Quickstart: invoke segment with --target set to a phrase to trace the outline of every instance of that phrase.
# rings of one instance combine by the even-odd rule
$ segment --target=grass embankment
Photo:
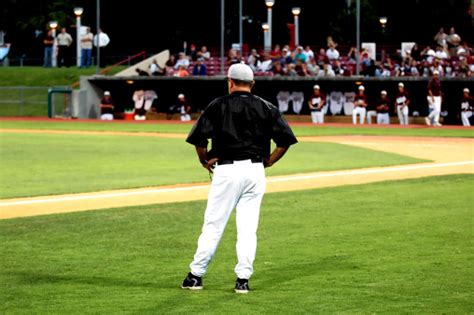
[[[255,314],[376,313],[441,313],[464,314],[473,312],[473,252],[472,187],[474,178],[471,174],[438,177],[266,195],[262,207],[255,273],[250,283],[252,290],[247,296],[233,294],[235,254],[235,215],[232,215],[220,246],[204,280],[205,289],[200,292],[183,291],[179,287],[187,271],[200,232],[205,201],[137,207],[0,221],[0,313],[132,313],[136,314],[181,313],[225,314],[231,312]]]

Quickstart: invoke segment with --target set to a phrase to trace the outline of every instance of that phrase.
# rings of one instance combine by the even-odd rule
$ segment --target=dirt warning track
[[[329,136],[325,137],[300,137],[298,141],[325,142],[331,142],[355,146],[431,160],[432,162],[407,165],[346,170],[288,175],[271,177],[267,177],[267,192],[278,192],[366,183],[389,180],[394,180],[463,173],[469,173],[474,174],[474,139],[452,138],[363,136]],[[200,183],[191,185],[181,185],[107,191],[87,193],[27,198],[5,199],[0,201],[0,219],[101,209],[130,206],[201,200],[206,199],[209,189],[209,183]],[[44,130],[25,130],[7,129],[0,132],[31,133],[65,133],[91,135],[118,135],[175,138],[185,138],[184,134],[169,134],[122,132],[69,131]]]

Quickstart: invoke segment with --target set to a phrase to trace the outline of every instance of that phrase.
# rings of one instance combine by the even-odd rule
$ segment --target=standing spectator
[[[97,29],[97,34],[93,37],[93,41],[94,47],[95,45],[98,53],[100,50],[100,62],[99,66],[102,68],[106,66],[106,46],[110,43],[110,39],[108,35],[101,30],[103,29]]]
[[[408,117],[409,109],[408,107],[410,103],[409,95],[408,94],[405,90],[404,85],[401,81],[398,85],[398,92],[396,96],[395,103],[396,113],[397,113],[400,125],[408,125]]]
[[[448,35],[444,32],[444,28],[442,27],[441,27],[438,32],[434,37],[434,41],[435,41],[437,45],[442,47],[447,48],[447,39]]]
[[[337,51],[334,45],[330,45],[326,52],[326,55],[329,60],[330,61],[334,60],[338,60],[340,58],[340,54],[338,50]]]
[[[314,85],[313,90],[313,94],[308,102],[309,107],[311,112],[311,118],[313,123],[318,124],[323,124],[324,122],[324,113],[323,108],[325,105],[326,101],[326,97],[320,90],[320,86],[318,85]]]
[[[178,107],[181,115],[180,117],[181,121],[189,121],[191,120],[191,116],[190,115],[192,107],[190,105],[187,101],[184,94],[182,94],[182,93],[178,95]]]
[[[428,101],[429,107],[431,111],[427,117],[425,117],[425,121],[427,125],[431,125],[431,121],[433,120],[433,125],[437,126],[441,126],[439,119],[441,110],[442,96],[441,83],[439,77],[439,71],[435,70],[433,73],[433,78],[429,81],[428,88],[428,95],[427,99]]]
[[[73,41],[73,40],[70,34],[66,32],[66,27],[62,27],[60,33],[57,37],[58,53],[57,57],[57,61],[58,67],[62,67],[63,65],[67,67],[71,66],[70,65],[70,54],[69,49]]]
[[[113,113],[114,115],[114,103],[111,97],[111,95],[109,91],[105,91],[101,100],[100,109],[101,107],[101,120],[113,120],[114,118]]]
[[[360,124],[364,124],[366,113],[366,108],[368,104],[368,99],[364,92],[365,88],[362,84],[358,89],[358,94],[355,96],[354,101],[354,106],[352,117],[353,120],[353,124],[357,124],[357,115],[361,116],[360,117]]]
[[[86,34],[82,35],[81,38],[81,67],[87,67],[91,66],[92,62],[92,47],[93,35],[90,31],[90,27],[86,27]]]
[[[449,52],[450,56],[456,56],[457,54],[457,50],[461,42],[461,37],[455,32],[455,28],[453,27],[451,27],[450,32],[446,39]]]
[[[203,64],[204,58],[200,57],[201,58],[198,58],[195,65],[194,66],[192,74],[194,76],[206,76],[207,74],[207,69],[205,65]]]
[[[471,95],[470,97],[470,92],[468,88],[464,88],[463,93],[463,97],[461,103],[461,119],[464,127],[465,126],[471,126],[469,119],[473,115],[474,105],[474,99]]]
[[[377,116],[377,124],[390,124],[389,107],[390,101],[387,96],[387,92],[383,89],[381,92],[381,98],[378,100],[376,108]]]
[[[188,68],[190,63],[188,58],[185,54],[184,52],[180,52],[178,56],[178,60],[176,62],[174,66],[175,69],[177,69],[181,66],[184,66],[184,68]]]
[[[44,60],[43,67],[51,67],[52,65],[52,58],[53,52],[54,38],[52,35],[52,30],[48,30],[47,34],[44,38],[43,40],[44,52]]]
[[[421,59],[419,47],[417,43],[416,43],[412,46],[410,54],[413,59],[417,61],[420,61]]]

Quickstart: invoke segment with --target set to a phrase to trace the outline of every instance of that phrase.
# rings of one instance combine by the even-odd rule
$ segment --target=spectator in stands
[[[282,59],[281,61],[283,65],[293,63],[294,59],[293,61],[292,55],[287,45],[282,49]]]
[[[324,62],[323,67],[320,71],[319,69],[318,77],[335,77],[335,73],[332,69],[332,67],[329,63],[325,63]]]
[[[390,101],[387,96],[387,92],[384,90],[381,91],[381,96],[377,103],[376,109],[377,115],[377,124],[390,124],[390,120],[389,113],[390,108],[389,107]]]
[[[326,55],[326,52],[323,47],[319,51],[317,58],[317,61],[316,61],[319,67],[322,68],[324,64],[325,63],[329,62],[329,60]]]
[[[299,76],[298,75],[298,74],[295,69],[295,64],[293,63],[291,63],[287,65],[287,75],[291,77]]]
[[[351,47],[351,48],[348,53],[347,56],[350,62],[352,63],[356,63],[356,58],[357,58],[356,54],[357,52],[357,48],[355,47]]]
[[[416,60],[414,58],[411,62],[410,69],[410,75],[413,76],[420,76],[420,72],[418,68],[418,64]]]
[[[334,60],[338,60],[340,58],[340,54],[338,50],[336,49],[334,45],[330,45],[326,52],[326,55],[329,60],[330,61]]]
[[[154,76],[160,76],[165,75],[165,69],[161,68],[158,64],[155,58],[150,65],[149,70],[151,75]]]
[[[471,47],[468,46],[467,42],[463,42],[463,44],[458,46],[457,53],[458,58],[462,61],[471,56],[472,56],[473,51]]]
[[[96,35],[94,36],[93,41],[94,46],[96,46],[96,49],[100,49],[100,65],[98,65],[102,68],[105,67],[107,63],[106,60],[107,53],[106,46],[110,43],[110,39],[108,35],[99,28]]]
[[[135,69],[135,70],[138,76],[147,76],[147,78],[150,74],[146,71],[142,69],[138,68]]]
[[[400,125],[408,125],[408,118],[410,99],[408,94],[405,90],[404,85],[401,81],[398,85],[398,92],[396,96],[395,103],[395,113],[397,114],[399,121]]]
[[[193,60],[191,61],[196,61],[198,58],[198,53],[196,45],[193,42],[190,47],[189,56],[188,60],[189,59]]]
[[[461,42],[461,37],[455,32],[455,28],[451,26],[450,33],[446,38],[447,46],[450,56],[456,56],[457,54],[457,50]]]
[[[314,53],[311,49],[309,45],[307,45],[304,50],[303,53],[306,55],[307,59],[307,63],[310,59],[314,59]]]
[[[171,76],[174,75],[174,71],[176,63],[176,59],[175,55],[170,55],[170,57],[166,63],[165,66],[165,72],[167,76]]]
[[[362,85],[360,85],[358,89],[358,95],[357,93],[354,99],[354,107],[352,116],[353,122],[353,124],[357,124],[357,117],[359,114],[360,118],[360,124],[364,124],[366,113],[366,108],[368,104],[368,99],[364,92],[366,88]]]
[[[260,67],[257,68],[257,71],[260,72],[268,72],[272,70],[272,61],[271,57],[268,53],[264,53],[263,55],[263,59],[260,64]]]
[[[302,46],[298,46],[296,50],[296,51],[294,59],[297,62],[299,59],[302,63],[306,63],[307,59],[307,58],[303,51],[303,47]]]
[[[180,66],[182,66],[186,69],[188,68],[190,63],[188,58],[185,54],[184,52],[180,52],[178,56],[178,60],[176,62],[174,66],[174,69],[179,69]]]
[[[198,53],[198,57],[204,58],[205,60],[209,60],[211,56],[210,57],[210,52],[208,51],[206,46],[202,46],[200,51]]]
[[[52,35],[52,30],[48,30],[47,34],[44,38],[43,40],[44,52],[44,58],[43,67],[50,67],[52,66],[53,46],[54,42],[54,38]]]
[[[412,46],[410,54],[412,58],[416,61],[420,61],[421,59],[419,47],[417,43],[416,43]]]
[[[286,73],[283,66],[280,61],[277,61],[273,62],[272,70],[274,76],[275,75],[282,76],[286,75]]]
[[[93,35],[90,31],[90,27],[86,27],[86,32],[85,34],[81,36],[81,40],[80,44],[81,48],[81,67],[87,67],[91,66],[92,62],[92,50],[93,46],[92,42],[93,40]]]
[[[471,70],[468,63],[467,64],[467,59],[463,59],[465,60],[462,60],[459,66],[459,76],[462,77],[468,77],[472,76],[473,71],[471,71]]]
[[[234,64],[240,63],[241,62],[241,58],[239,54],[236,50],[232,48],[232,49],[229,50],[227,58],[227,62],[226,62],[228,66],[230,66]]]
[[[435,58],[433,62],[433,64],[430,68],[430,71],[433,75],[436,70],[438,72],[440,76],[444,76],[444,69],[442,65],[440,60],[436,58]]]
[[[439,59],[446,59],[448,58],[448,54],[445,48],[441,46],[437,46],[436,49],[435,53],[435,57]]]
[[[432,119],[434,126],[442,126],[439,122],[440,112],[441,112],[442,94],[441,83],[439,79],[440,74],[436,69],[433,73],[433,78],[429,81],[428,88],[428,94],[427,101],[428,99],[429,108],[431,112],[425,119],[426,125],[432,125]]]
[[[67,32],[65,27],[62,27],[60,33],[57,37],[57,44],[58,48],[57,59],[57,66],[60,67],[64,66],[69,67],[70,65],[70,47],[73,41],[71,35]]]
[[[207,74],[207,69],[204,63],[204,58],[200,57],[201,58],[198,58],[195,65],[194,66],[192,74],[194,76],[206,76]]]
[[[442,47],[447,48],[447,39],[448,35],[444,32],[444,28],[442,27],[441,27],[438,32],[434,37],[434,40],[437,45]]]
[[[302,59],[296,59],[296,63],[294,69],[296,72],[298,76],[309,76],[309,74],[307,70],[307,64],[302,61]]]
[[[375,76],[378,77],[390,77],[391,73],[389,69],[387,69],[385,64],[383,63],[379,65],[380,66],[376,68],[375,72]]]
[[[100,106],[101,112],[101,120],[113,120],[114,118],[113,113],[114,115],[114,103],[111,97],[111,93],[109,91],[105,91],[101,100]]]
[[[180,116],[181,121],[190,121],[191,119],[191,112],[192,108],[191,106],[186,99],[184,93],[183,95],[182,93],[178,95],[178,103],[177,107],[179,108]]]
[[[316,124],[323,124],[324,122],[324,113],[323,108],[325,105],[326,101],[326,97],[320,90],[320,86],[318,85],[314,85],[313,90],[313,94],[308,102],[308,105],[310,109],[311,114],[312,122]]]
[[[310,60],[306,63],[307,67],[308,74],[311,75],[318,75],[320,70],[320,68],[318,64],[317,64],[315,59],[314,58],[310,58]]]
[[[257,72],[261,65],[260,59],[260,55],[258,54],[256,49],[252,49],[250,54],[247,60],[247,63],[251,68],[254,72]]]
[[[463,97],[461,101],[461,119],[464,127],[465,126],[471,126],[469,119],[473,116],[474,104],[474,99],[471,95],[470,97],[470,92],[468,88],[464,88],[463,93]]]
[[[189,76],[189,72],[187,71],[187,67],[183,65],[179,65],[178,69],[174,74],[175,77],[187,77]]]
[[[334,63],[333,68],[333,70],[336,76],[343,76],[344,74],[344,69],[342,68],[340,60],[336,60]]]
[[[276,45],[275,45],[273,50],[272,50],[270,54],[273,59],[277,59],[281,57],[282,53],[281,49],[279,44],[278,44]]]

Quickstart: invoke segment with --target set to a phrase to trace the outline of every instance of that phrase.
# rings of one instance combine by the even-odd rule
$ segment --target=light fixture
[[[83,8],[81,7],[75,7],[74,10],[74,14],[79,17],[80,16],[81,16],[83,12]]]
[[[262,28],[264,31],[265,32],[269,30],[269,24],[267,23],[263,23],[262,26]]]
[[[379,21],[382,27],[384,28],[388,20],[387,17],[383,16],[379,18]]]
[[[275,1],[276,0],[265,0],[266,5],[269,9],[270,8],[274,5]]]
[[[292,10],[293,15],[297,16],[301,13],[301,9],[298,7],[293,7]]]
[[[56,21],[50,21],[49,23],[49,27],[52,29],[56,29],[58,26],[58,22]]]

